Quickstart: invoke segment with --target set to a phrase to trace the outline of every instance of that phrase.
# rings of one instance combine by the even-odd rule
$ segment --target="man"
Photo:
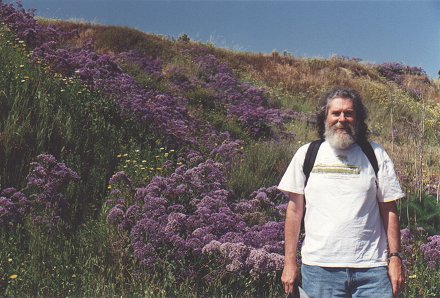
[[[404,279],[400,254],[400,235],[399,222],[395,200],[404,196],[397,179],[392,161],[380,145],[370,142],[379,166],[377,176],[370,161],[359,145],[363,142],[367,142],[368,130],[366,123],[367,112],[358,93],[350,89],[337,88],[328,94],[318,116],[318,133],[324,141],[319,148],[313,168],[307,181],[303,169],[303,165],[309,144],[303,146],[297,151],[281,181],[278,188],[289,196],[285,225],[285,263],[282,275],[282,281],[286,294],[292,293],[299,274],[296,262],[296,254],[302,219],[305,211],[304,224],[305,238],[301,249],[302,259],[301,273],[302,279],[302,287],[309,297],[392,297],[397,295],[403,285]]]

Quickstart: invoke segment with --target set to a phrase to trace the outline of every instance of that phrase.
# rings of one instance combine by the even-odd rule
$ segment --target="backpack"
[[[305,158],[303,166],[303,171],[306,178],[304,187],[307,185],[308,179],[312,170],[320,147],[324,140],[322,139],[313,141],[309,146]],[[357,143],[361,148],[363,152],[367,157],[374,170],[377,179],[378,171],[378,163],[373,149],[371,145],[368,141]]]

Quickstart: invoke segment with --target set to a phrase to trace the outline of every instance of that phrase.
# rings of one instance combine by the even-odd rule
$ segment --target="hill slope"
[[[438,234],[440,224],[438,203],[440,115],[438,88],[424,76],[423,70],[398,64],[368,65],[336,56],[330,60],[300,59],[275,53],[268,55],[233,52],[194,42],[184,37],[172,40],[125,28],[42,20],[38,22],[21,8],[0,3],[0,60],[0,160],[2,200],[1,241],[2,280],[0,290],[3,295],[24,294],[45,296],[78,295],[150,295],[155,296],[192,295],[276,296],[280,294],[279,277],[283,262],[283,217],[286,199],[275,188],[293,153],[299,146],[315,138],[313,112],[322,95],[335,85],[358,89],[369,109],[372,138],[385,146],[392,156],[408,197],[400,206],[404,226],[422,225],[430,234]],[[405,242],[408,256],[419,256],[408,270],[418,276],[405,290],[408,295],[432,295],[436,290],[436,263],[427,263],[419,245],[435,245],[435,240],[419,229]]]

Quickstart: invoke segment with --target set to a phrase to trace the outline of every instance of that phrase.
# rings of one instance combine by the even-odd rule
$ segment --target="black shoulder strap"
[[[310,175],[310,173],[314,165],[314,163],[316,159],[317,154],[321,145],[324,140],[322,139],[321,139],[311,142],[307,150],[303,166],[303,172],[306,178],[304,186],[306,186]]]
[[[364,153],[367,157],[374,170],[376,176],[377,178],[379,168],[377,159],[373,149],[370,143],[371,142],[366,141],[364,142],[360,142],[359,145]]]

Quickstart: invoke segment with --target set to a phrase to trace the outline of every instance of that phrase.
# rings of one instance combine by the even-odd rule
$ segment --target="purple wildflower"
[[[440,235],[433,235],[435,236],[430,236],[427,238],[428,242],[420,246],[420,249],[428,266],[431,270],[435,270],[438,266],[440,263]]]

